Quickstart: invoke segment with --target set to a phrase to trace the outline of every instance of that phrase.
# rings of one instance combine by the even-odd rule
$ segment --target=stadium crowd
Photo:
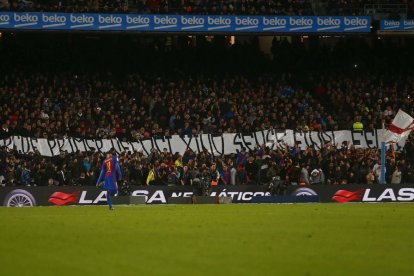
[[[109,12],[122,13],[140,13],[173,14],[177,13],[194,14],[283,14],[290,15],[311,13],[311,8],[310,1],[306,0],[296,1],[298,0],[286,1],[262,1],[258,0],[242,1],[235,0],[225,1],[174,1],[152,0],[119,0],[115,1],[99,0],[91,0],[87,1],[81,0],[52,1],[48,0],[22,1],[15,1],[11,0],[3,4],[3,9],[7,9],[17,11],[42,11],[65,12],[101,12],[105,13]]]
[[[247,133],[268,129],[290,129],[298,131],[326,131],[350,129],[371,131],[382,128],[383,123],[387,126],[400,108],[410,114],[414,114],[414,79],[411,73],[387,68],[395,66],[402,68],[409,67],[413,59],[410,51],[389,46],[385,43],[366,48],[353,40],[328,50],[322,46],[305,48],[299,43],[289,43],[285,41],[273,41],[273,61],[251,46],[234,45],[227,49],[220,49],[187,46],[179,50],[169,49],[160,50],[136,49],[144,54],[134,57],[135,49],[125,51],[124,57],[117,52],[111,59],[107,53],[112,53],[113,46],[109,44],[108,49],[95,55],[108,57],[105,61],[92,62],[95,66],[103,68],[103,72],[95,68],[85,68],[85,60],[95,59],[86,48],[82,48],[84,55],[69,57],[62,61],[66,68],[60,69],[54,62],[61,54],[51,55],[51,48],[56,47],[50,40],[48,48],[43,48],[47,54],[21,54],[24,50],[10,44],[12,53],[6,51],[5,64],[24,63],[42,64],[46,67],[55,66],[56,72],[47,72],[44,68],[4,69],[0,77],[0,138],[16,135],[44,138],[78,137],[83,138],[117,138],[130,141],[153,136],[185,135],[208,133]],[[110,73],[107,68],[125,68],[134,61],[124,62],[126,55],[140,63],[141,68],[127,68],[127,72]],[[193,65],[198,63],[203,64],[203,69]],[[355,54],[355,48],[361,49],[359,55]],[[225,69],[218,64],[226,64]]]
[[[144,13],[167,14],[224,14],[275,15],[364,15],[364,6],[368,4],[407,4],[408,12],[410,15],[414,10],[414,1],[410,0],[343,0],[339,1],[335,0],[316,1],[306,0],[233,0],[217,1],[195,0],[177,0],[173,1],[157,0],[116,0],[112,1],[106,0],[26,0],[0,0],[0,10],[7,11],[77,12],[86,13],[93,13],[97,12],[104,13]]]
[[[182,155],[177,153],[173,154],[166,151],[159,152],[153,149],[148,157],[141,152],[130,154],[123,153],[118,156],[123,175],[122,182],[131,185],[193,185],[196,178],[206,177],[219,185],[262,185],[270,182],[274,177],[283,181],[288,184],[299,185],[308,184],[369,184],[378,183],[380,174],[380,167],[378,149],[357,149],[353,146],[335,147],[327,143],[320,151],[310,147],[300,152],[297,147],[289,147],[272,150],[264,146],[256,145],[254,150],[248,151],[244,148],[236,154],[224,156],[214,156],[205,149],[198,154],[189,149]],[[3,185],[22,185],[53,186],[72,185],[95,186],[105,156],[101,153],[95,152],[81,152],[69,154],[62,154],[56,157],[43,157],[37,154],[21,155],[14,151],[2,148],[0,152],[1,156],[0,179]],[[395,152],[390,149],[387,153],[386,172],[386,181],[393,184],[406,183],[414,183],[414,137],[410,138],[402,152]]]
[[[85,138],[117,138],[129,141],[153,136],[186,135],[208,133],[246,133],[268,129],[291,129],[299,131],[324,131],[352,129],[357,121],[363,124],[357,129],[370,131],[382,128],[382,123],[389,124],[400,107],[412,115],[414,106],[410,94],[414,88],[412,79],[390,81],[377,87],[373,84],[380,81],[379,76],[365,76],[355,81],[344,75],[337,75],[338,79],[329,78],[314,84],[314,90],[307,91],[300,87],[294,88],[292,84],[292,76],[279,76],[269,75],[251,79],[241,76],[236,76],[209,81],[204,75],[180,79],[174,82],[135,74],[126,77],[126,90],[111,83],[109,78],[87,75],[49,75],[39,73],[28,75],[12,73],[0,76],[0,107],[1,121],[0,138],[15,135],[43,138],[61,138],[66,136]],[[142,93],[130,97],[128,91],[138,91]]]
[[[414,81],[410,69],[413,58],[408,40],[401,49],[378,39],[370,47],[357,40],[337,42],[332,49],[310,43],[306,47],[299,41],[273,40],[272,60],[259,51],[254,44],[217,46],[214,42],[198,41],[197,48],[186,42],[175,46],[151,42],[152,50],[122,41],[122,48],[110,42],[100,43],[98,51],[95,43],[63,43],[60,37],[57,42],[47,38],[47,44],[35,48],[36,40],[31,38],[31,45],[13,43],[1,45],[4,63],[0,64],[0,139],[15,135],[43,138],[77,137],[86,138],[114,138],[129,141],[155,136],[184,135],[207,133],[246,133],[267,129],[292,129],[298,131],[324,131],[350,129],[370,131],[389,124],[400,107],[409,114],[414,114],[414,106],[412,96]],[[259,144],[254,152],[241,152],[236,156],[213,156],[205,152],[198,154],[189,152],[183,155],[153,152],[148,158],[140,153],[119,156],[126,181],[132,184],[168,183],[185,184],[204,170],[217,170],[220,184],[266,183],[275,175],[289,182],[360,183],[375,182],[378,154],[375,149],[334,148],[328,147],[321,151],[310,148],[299,153],[297,149],[286,148],[273,151]],[[66,185],[93,185],[103,156],[96,152],[65,154],[57,158],[42,157],[38,155],[20,155],[2,148],[0,174],[7,184]],[[402,152],[390,153],[387,164],[387,178],[390,183],[395,172],[400,172],[401,181],[412,182],[413,153],[412,138]],[[324,174],[323,180],[311,179],[312,174],[318,174],[319,168]],[[107,68],[120,68],[113,73]]]

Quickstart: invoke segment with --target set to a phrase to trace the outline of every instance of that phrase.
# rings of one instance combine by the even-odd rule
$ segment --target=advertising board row
[[[66,186],[64,187],[8,187],[0,189],[0,205],[9,207],[32,206],[43,206],[88,205],[101,205],[106,204],[106,191],[93,187]],[[323,185],[302,187],[294,186],[287,187],[286,195],[299,197],[304,196],[318,196],[321,203],[371,202],[414,202],[414,185],[333,185],[331,186]],[[194,193],[193,187],[187,186],[132,186],[130,189],[130,195],[135,196],[144,196],[147,204],[166,204],[169,197],[192,197]],[[223,186],[213,187],[209,196],[222,196],[231,197],[233,203],[250,203],[254,197],[271,196],[266,186],[242,185],[244,186]]]
[[[76,13],[28,12],[0,12],[0,29],[33,30],[88,31],[137,31],[141,32],[208,33],[296,33],[369,33],[371,29],[371,18],[367,16],[248,16],[242,15],[238,16],[228,15],[175,15],[153,14],[110,14]],[[414,19],[402,19],[400,20],[380,20],[380,31],[401,31],[410,32],[414,31]]]
[[[414,20],[412,19],[404,19],[400,20],[381,20],[380,23],[380,30],[383,31],[406,31],[413,32],[414,30]]]
[[[369,16],[241,16],[219,15],[172,15],[150,14],[107,14],[73,13],[27,12],[0,12],[0,29],[58,30],[75,31],[129,31],[152,32],[175,32],[228,33],[317,33],[366,33],[370,31],[371,21]]]

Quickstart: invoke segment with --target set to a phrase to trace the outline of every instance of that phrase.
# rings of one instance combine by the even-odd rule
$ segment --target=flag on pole
[[[400,109],[396,115],[392,123],[387,130],[384,135],[384,139],[385,143],[397,143],[403,139],[403,138],[408,137],[410,133],[414,128],[414,120],[411,116]]]

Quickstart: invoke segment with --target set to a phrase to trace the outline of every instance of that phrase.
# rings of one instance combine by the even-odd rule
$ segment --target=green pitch
[[[108,211],[106,207],[47,207],[25,208],[0,208],[0,275],[202,275],[399,275],[414,275],[414,204],[391,204],[314,204],[292,205],[188,205],[119,207],[114,211]]]

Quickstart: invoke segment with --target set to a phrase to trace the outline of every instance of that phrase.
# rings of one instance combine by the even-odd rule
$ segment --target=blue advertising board
[[[260,33],[366,33],[370,31],[371,21],[369,16],[236,16],[206,15],[168,15],[146,14],[100,14],[78,13],[18,12],[0,12],[0,29],[41,30],[64,30],[71,31],[75,30],[94,31],[131,31],[154,32],[177,32],[232,33],[247,33],[251,32]]]
[[[412,19],[408,20],[404,19],[402,20],[381,20],[380,23],[380,30],[383,31],[414,31],[414,20]]]

